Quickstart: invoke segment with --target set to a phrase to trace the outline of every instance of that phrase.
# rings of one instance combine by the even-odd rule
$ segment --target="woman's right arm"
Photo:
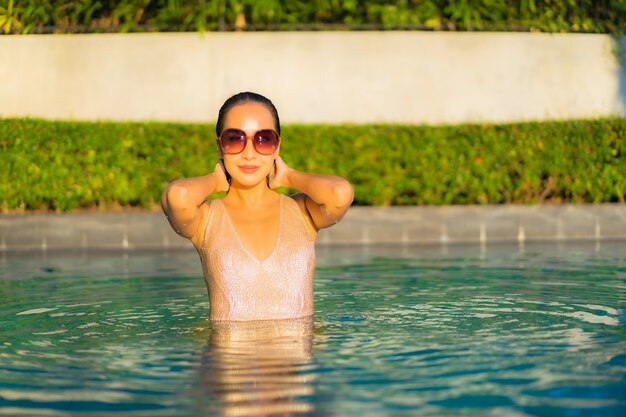
[[[186,178],[173,181],[168,185],[161,198],[161,206],[172,228],[180,235],[190,239],[195,235],[200,223],[202,215],[201,208],[207,196],[216,192],[228,191],[229,185],[221,162],[218,162],[213,172],[205,176]]]

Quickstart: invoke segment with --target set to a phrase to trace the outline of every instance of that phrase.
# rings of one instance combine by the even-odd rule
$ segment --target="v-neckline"
[[[251,258],[260,264],[264,263],[270,259],[274,256],[280,241],[282,233],[283,211],[283,200],[284,196],[281,194],[279,194],[279,213],[278,230],[276,234],[276,239],[273,246],[272,250],[268,256],[264,259],[260,259],[252,253],[243,241],[231,217],[227,207],[221,200],[219,200],[225,212],[225,215],[230,226],[232,230],[236,236],[236,239],[243,251]]]

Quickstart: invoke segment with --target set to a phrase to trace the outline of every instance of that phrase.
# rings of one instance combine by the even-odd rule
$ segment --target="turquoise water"
[[[491,246],[321,248],[316,273],[316,314],[314,320],[211,326],[207,318],[208,301],[196,253],[168,253],[0,255],[0,415],[71,416],[251,416],[262,415],[343,416],[626,416],[626,243]]]

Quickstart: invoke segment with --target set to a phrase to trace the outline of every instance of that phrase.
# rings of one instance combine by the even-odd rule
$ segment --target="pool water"
[[[626,242],[605,243],[423,247],[415,246],[319,248],[316,274],[314,319],[213,325],[206,319],[209,305],[197,255],[193,252],[163,253],[139,253],[0,255],[0,415],[70,416],[250,416],[265,415],[330,416],[626,416]]]

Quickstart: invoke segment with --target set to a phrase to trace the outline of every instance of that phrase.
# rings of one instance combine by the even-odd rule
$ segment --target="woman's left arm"
[[[318,230],[334,225],[342,219],[353,201],[354,193],[353,189],[349,182],[343,178],[336,176],[323,175],[303,173],[288,167],[279,156],[276,160],[276,175],[270,179],[270,188],[286,187],[296,189],[305,195],[304,203],[314,225]]]

